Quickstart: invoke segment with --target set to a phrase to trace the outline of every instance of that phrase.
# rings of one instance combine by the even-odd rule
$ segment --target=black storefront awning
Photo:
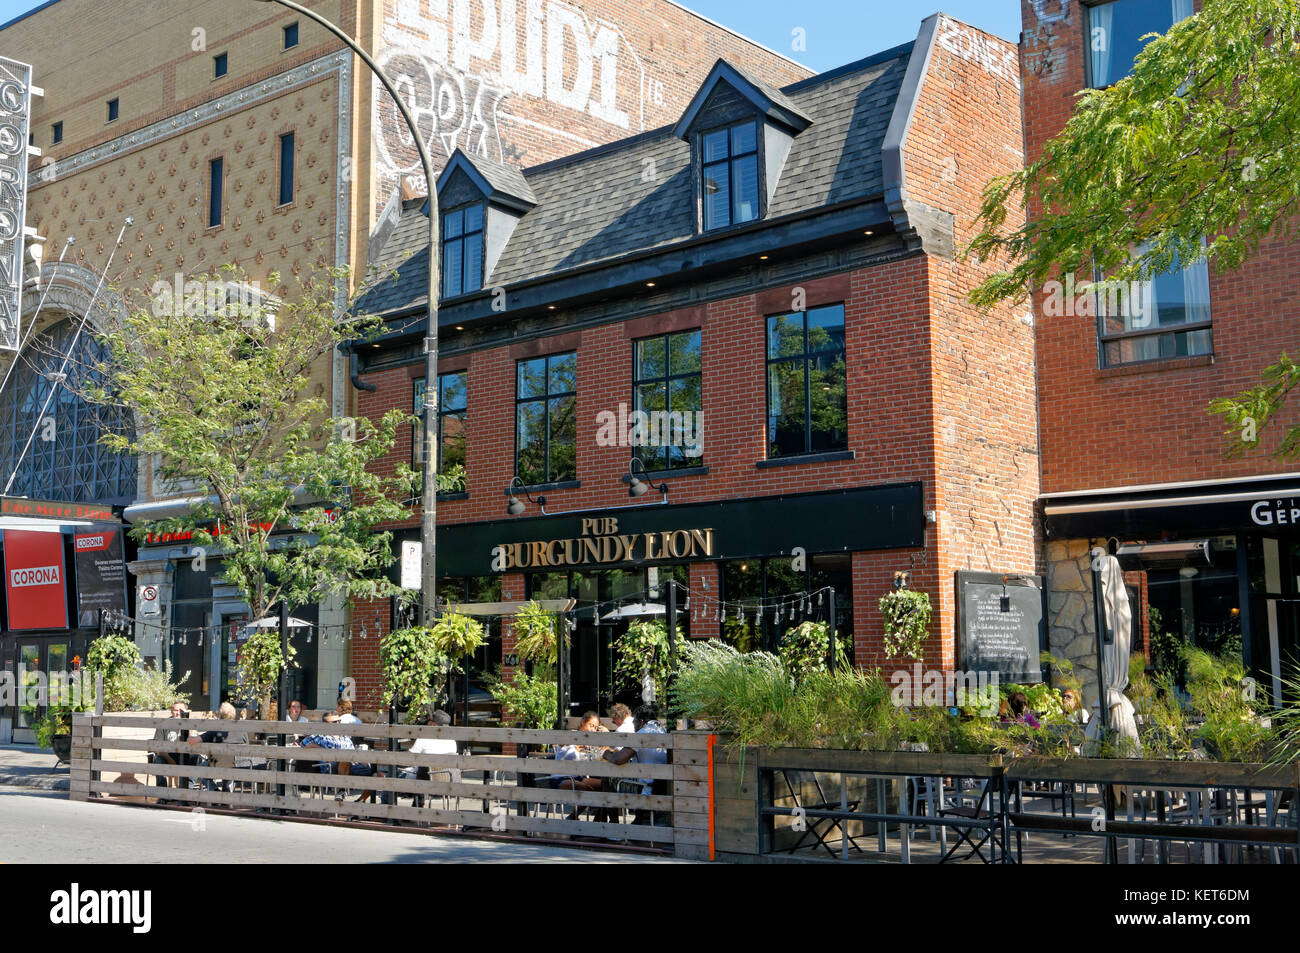
[[[921,483],[905,483],[857,489],[698,503],[620,507],[531,518],[513,518],[477,523],[438,526],[438,567],[440,576],[474,576],[506,571],[552,571],[586,566],[603,568],[647,563],[752,558],[782,554],[801,546],[808,554],[920,547],[924,545],[925,521]],[[494,566],[494,549],[498,558],[507,546],[511,563],[521,555],[528,565]],[[616,535],[627,539],[622,543],[595,544],[581,542]],[[418,539],[418,527],[398,533],[400,539]],[[534,554],[558,561],[536,563]],[[615,528],[602,520],[616,520]],[[707,554],[702,541],[709,541]]]
[[[1286,534],[1300,532],[1300,473],[1227,480],[1051,494],[1041,498],[1047,540],[1097,536],[1158,537],[1167,533],[1234,533],[1252,531]]]

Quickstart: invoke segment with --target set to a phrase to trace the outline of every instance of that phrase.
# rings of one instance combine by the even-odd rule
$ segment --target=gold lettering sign
[[[498,544],[492,548],[492,571],[497,572],[550,569],[596,564],[610,564],[647,561],[708,559],[714,557],[714,532],[713,528],[652,531],[641,533],[619,533],[618,519],[606,517],[582,519],[582,536],[573,538]]]

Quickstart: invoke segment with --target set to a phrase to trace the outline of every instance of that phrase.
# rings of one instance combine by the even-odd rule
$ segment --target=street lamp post
[[[434,175],[429,151],[413,117],[390,79],[370,55],[339,27],[316,13],[290,0],[261,0],[277,3],[319,24],[348,46],[376,76],[395,102],[414,139],[426,179],[429,205],[429,231],[426,335],[424,341],[425,363],[425,391],[423,413],[424,448],[422,498],[421,623],[427,626],[432,624],[436,603],[436,537],[437,459],[436,434],[439,401],[438,378],[438,326],[437,322],[439,255],[439,217]]]

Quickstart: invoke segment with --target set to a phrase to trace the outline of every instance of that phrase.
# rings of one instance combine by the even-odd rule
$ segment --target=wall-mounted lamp
[[[633,457],[629,466],[629,487],[628,492],[630,497],[639,497],[643,495],[650,489],[654,489],[660,492],[662,501],[666,502],[669,487],[664,481],[656,485],[649,479],[648,472],[640,458]],[[643,478],[637,475],[638,465]]]
[[[545,513],[546,498],[542,495],[535,499],[531,497],[521,479],[516,474],[508,488],[504,491],[508,499],[507,514],[511,516],[518,516],[525,512],[526,504],[516,496],[516,489],[521,490],[525,500],[536,505]]]

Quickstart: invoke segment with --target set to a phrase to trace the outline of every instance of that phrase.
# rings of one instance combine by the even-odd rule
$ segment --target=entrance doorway
[[[50,674],[69,673],[72,668],[71,662],[75,655],[84,651],[84,639],[79,639],[67,632],[42,636],[26,635],[16,637],[16,648],[12,678],[20,693],[18,701],[25,701],[24,688],[36,685],[36,672],[42,673],[47,679]],[[15,705],[9,714],[11,720],[13,741],[17,743],[35,743],[34,725],[46,714],[46,704],[32,706]]]
[[[616,674],[617,641],[627,630],[633,618],[608,619],[624,603],[645,602],[656,605],[665,603],[667,581],[672,580],[678,584],[679,601],[688,590],[689,567],[685,564],[639,568],[528,574],[526,590],[529,599],[577,599],[574,617],[576,627],[571,636],[570,715],[580,715],[589,709],[605,715],[614,703],[622,702],[634,708],[641,703],[641,687],[618,678]],[[677,638],[687,638],[688,613],[683,603],[677,615]],[[645,618],[664,620],[661,614]]]

